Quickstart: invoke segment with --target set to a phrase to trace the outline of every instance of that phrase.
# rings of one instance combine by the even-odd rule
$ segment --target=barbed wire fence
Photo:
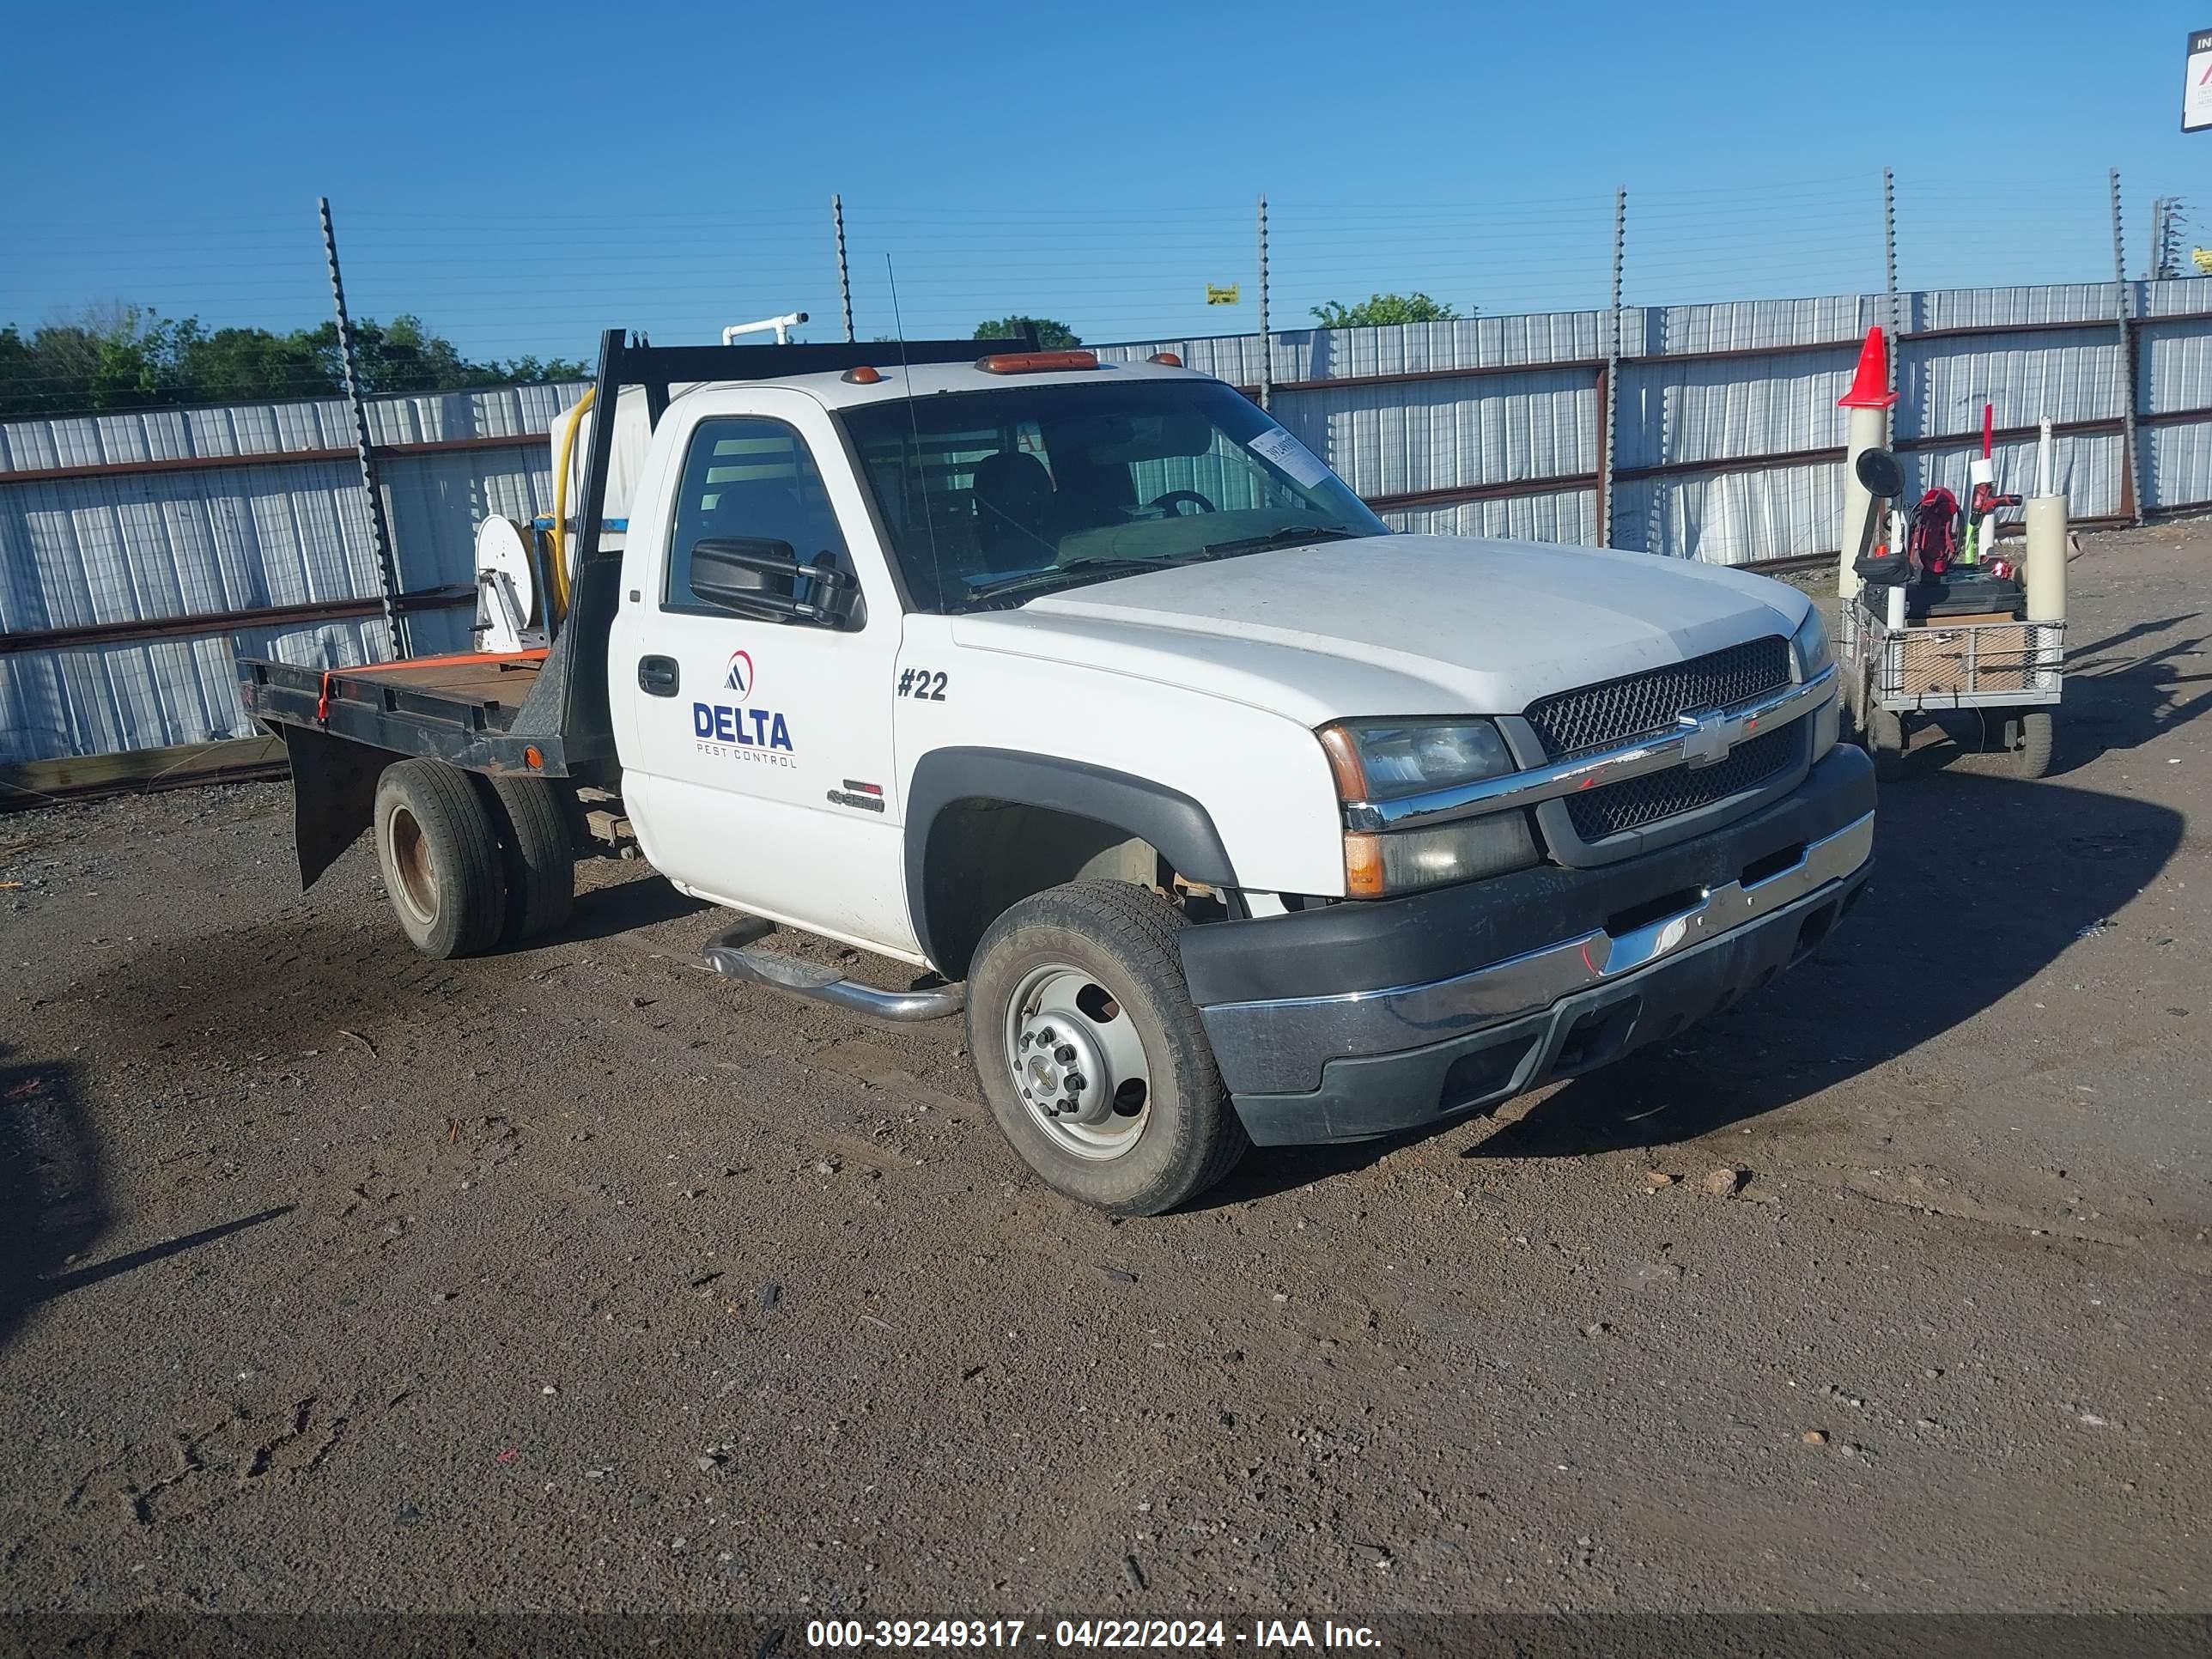
[[[1960,478],[1985,403],[2012,447],[2039,417],[2055,419],[2082,477],[2127,480],[2083,501],[2088,516],[2132,517],[2145,491],[2127,318],[2101,341],[2084,327],[2115,274],[2100,249],[2131,246],[2141,277],[2179,262],[2187,198],[2177,188],[2132,193],[2133,237],[2121,238],[2118,194],[2087,168],[2080,177],[1981,179],[1847,173],[1767,183],[1393,203],[1310,200],[1271,193],[1260,203],[873,208],[849,195],[806,209],[628,211],[576,204],[553,213],[335,205],[343,280],[357,319],[412,318],[495,379],[559,358],[582,363],[601,327],[617,324],[661,342],[714,339],[726,324],[801,310],[812,319],[799,337],[892,338],[894,278],[910,336],[963,337],[1005,316],[1049,317],[1091,343],[1247,340],[1208,359],[1228,379],[1285,387],[1274,410],[1402,527],[1551,536],[1738,561],[1809,554],[1835,490],[1836,399],[1852,365],[1843,348],[1875,322],[1890,331],[1899,443],[1929,483]],[[136,307],[219,327],[312,328],[329,316],[329,289],[311,216],[211,220],[195,231],[115,229],[18,241],[0,276],[0,323],[69,285],[115,317]],[[1382,294],[1424,297],[1459,331],[1325,345],[1315,331],[1323,309]],[[259,363],[255,398],[337,397],[326,358]],[[226,386],[143,390],[125,380],[82,401],[115,413],[227,393]],[[2052,335],[1936,352],[1938,336],[2039,325]],[[16,369],[16,381],[58,415],[74,392],[65,376]],[[1255,357],[1262,305],[1273,326]],[[1998,298],[2012,284],[2041,297]]]

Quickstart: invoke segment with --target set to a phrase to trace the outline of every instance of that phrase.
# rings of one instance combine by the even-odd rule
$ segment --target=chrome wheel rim
[[[1086,1160],[1104,1161],[1123,1156],[1136,1145],[1150,1120],[1152,1082],[1142,1039],[1130,1014],[1094,975],[1074,965],[1054,963],[1038,967],[1024,976],[1008,1002],[1004,1022],[1006,1055],[1012,1085],[1033,1121],[1057,1148]]]
[[[426,926],[436,921],[436,906],[434,872],[426,839],[414,815],[405,806],[398,806],[391,814],[386,832],[388,858],[394,876],[393,896],[416,921]]]

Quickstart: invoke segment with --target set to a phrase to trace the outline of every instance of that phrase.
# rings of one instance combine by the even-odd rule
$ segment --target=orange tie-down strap
[[[462,653],[428,658],[405,659],[386,663],[347,668],[325,670],[322,676],[317,709],[318,722],[326,723],[332,683],[338,675],[353,677],[428,667],[477,664],[518,664],[544,661],[550,655],[550,647],[538,648],[510,653]]]

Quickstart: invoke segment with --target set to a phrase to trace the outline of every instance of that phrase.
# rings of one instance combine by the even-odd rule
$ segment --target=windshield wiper
[[[970,598],[978,599],[1007,595],[1030,587],[1051,584],[1071,574],[1080,574],[1110,571],[1126,574],[1169,568],[1169,560],[1094,556],[1039,569],[1012,574],[973,588]]]
[[[1221,556],[1292,546],[1321,540],[1358,538],[1357,532],[1334,526],[1306,526],[1287,527],[1267,534],[1206,544],[1205,552]]]

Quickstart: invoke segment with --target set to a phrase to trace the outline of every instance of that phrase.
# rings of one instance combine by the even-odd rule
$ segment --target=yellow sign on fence
[[[2212,275],[2212,250],[2199,247],[2192,249],[2192,262],[2200,273]]]
[[[1239,303],[1241,284],[1222,286],[1207,283],[1204,292],[1206,305],[1232,305]]]

